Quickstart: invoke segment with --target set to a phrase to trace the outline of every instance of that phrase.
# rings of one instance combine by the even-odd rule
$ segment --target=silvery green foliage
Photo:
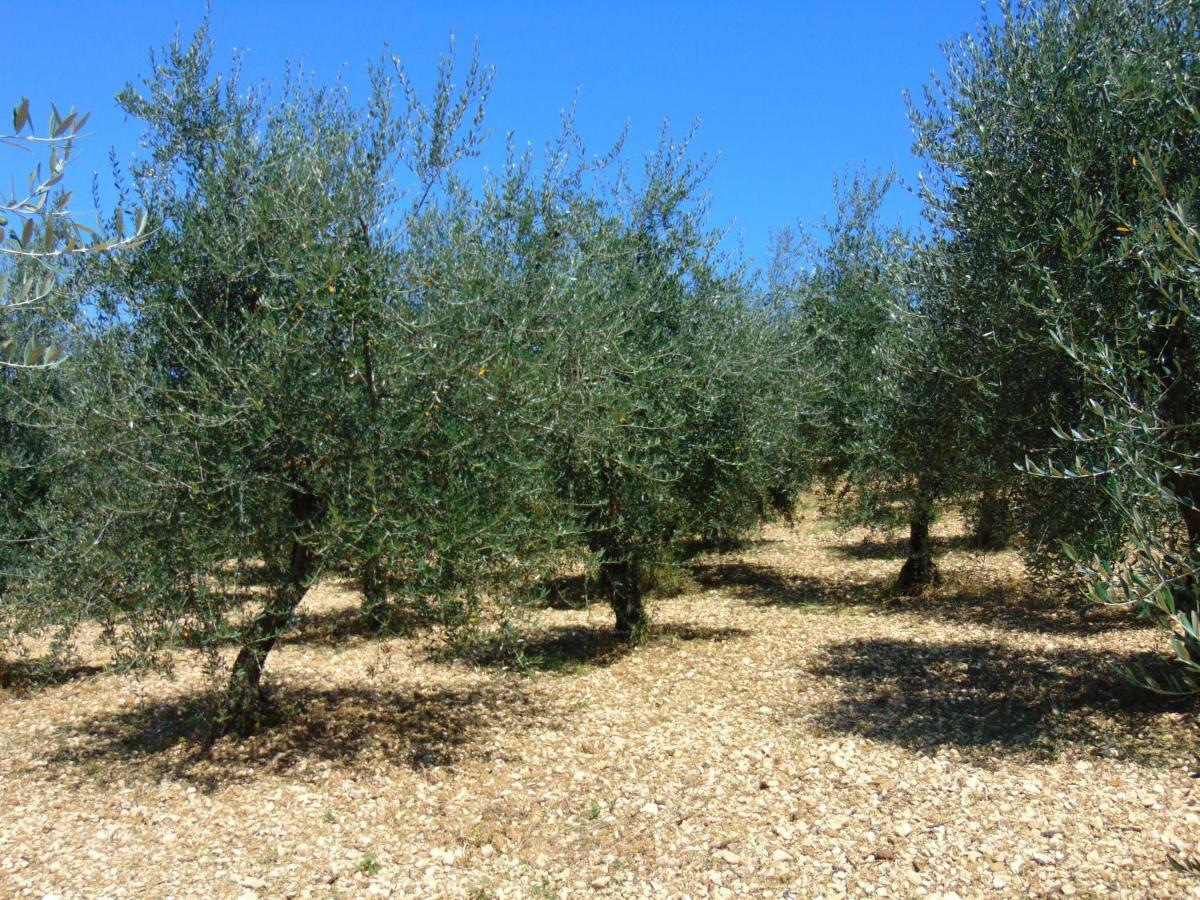
[[[147,210],[146,239],[128,252],[95,260],[84,270],[91,310],[71,321],[72,350],[52,395],[23,395],[57,449],[39,470],[50,486],[19,565],[11,567],[0,616],[16,634],[51,629],[66,638],[83,621],[96,621],[123,658],[150,663],[181,642],[210,651],[237,645],[223,727],[252,727],[260,708],[262,665],[312,583],[331,571],[361,576],[369,618],[383,627],[398,613],[429,615],[451,625],[473,620],[485,595],[501,602],[535,593],[538,581],[566,558],[586,556],[626,638],[645,629],[642,576],[649,565],[678,559],[700,538],[736,536],[790,497],[804,473],[798,438],[806,386],[787,318],[754,301],[744,272],[721,256],[700,191],[706,167],[667,137],[635,177],[614,153],[589,160],[568,122],[539,171],[532,155],[516,156],[475,193],[458,169],[478,151],[491,75],[475,58],[461,76],[444,60],[431,99],[424,101],[392,58],[371,69],[371,95],[360,108],[341,90],[292,76],[277,93],[211,74],[207,32],[154,56],[148,77],[119,96],[125,110],[144,124],[143,152],[126,192]]]
[[[110,220],[108,236],[82,223],[65,178],[88,117],[71,109],[64,116],[53,104],[45,129],[36,127],[27,97],[13,108],[11,130],[0,131],[0,150],[7,161],[16,161],[23,170],[31,157],[39,160],[28,173],[4,179],[11,191],[0,196],[0,599],[8,592],[8,573],[27,557],[38,530],[36,523],[51,486],[44,465],[57,449],[38,412],[39,405],[62,388],[61,373],[54,371],[69,350],[69,333],[81,292],[77,271],[86,256],[133,247],[142,237],[145,219],[137,214],[128,221],[119,209]],[[7,617],[0,615],[0,641],[5,635]],[[0,680],[4,667],[0,658]]]
[[[412,276],[406,243],[409,223],[446,190],[451,167],[474,150],[489,73],[473,63],[459,93],[450,89],[451,71],[444,66],[433,104],[451,96],[451,107],[426,116],[391,59],[372,71],[372,95],[363,109],[350,106],[344,91],[292,78],[275,97],[210,75],[208,37],[202,30],[191,43],[169,45],[144,82],[120,95],[126,110],[145,124],[143,161],[131,171],[132,190],[149,215],[149,239],[125,253],[96,261],[87,273],[94,309],[76,328],[61,395],[43,403],[40,415],[57,445],[44,521],[24,571],[12,578],[4,612],[18,630],[98,620],[119,652],[143,660],[187,634],[190,642],[214,649],[229,638],[242,647],[231,685],[237,716],[253,713],[263,660],[312,581],[323,572],[381,558],[426,598],[449,588],[457,572],[510,558],[509,529],[521,530],[513,502],[497,485],[523,457],[502,443],[506,416],[490,414],[482,368],[491,334],[473,329],[486,310],[436,302],[435,287]],[[253,571],[266,593],[246,591]]]
[[[488,184],[475,233],[492,245],[480,254],[505,270],[503,316],[517,327],[522,351],[503,360],[518,369],[527,393],[521,402],[540,447],[536,470],[547,480],[546,507],[564,535],[592,561],[599,593],[612,604],[621,636],[635,639],[645,629],[644,577],[650,566],[677,561],[695,543],[736,537],[779,506],[786,508],[803,476],[800,427],[807,390],[788,318],[750,300],[744,274],[719,253],[720,235],[709,227],[700,189],[708,167],[666,135],[635,178],[614,153],[590,162],[569,125],[538,172],[532,156],[513,156],[504,174]]]
[[[954,495],[952,482],[947,474],[955,455],[946,437],[953,432],[958,418],[953,396],[928,357],[930,328],[917,275],[929,251],[898,228],[882,226],[878,213],[895,177],[860,173],[835,183],[836,213],[823,230],[800,241],[786,232],[777,242],[773,290],[787,302],[805,341],[804,367],[814,382],[818,424],[808,440],[829,508],[845,523],[890,526],[914,522],[923,535],[935,515],[937,503]],[[929,565],[927,540],[922,536],[921,558]]]
[[[1145,269],[1146,288],[1127,309],[1124,326],[1086,343],[1075,337],[1060,319],[1053,320],[1051,336],[1086,378],[1090,390],[1086,415],[1072,426],[1060,426],[1055,433],[1075,454],[1027,464],[1030,471],[1047,478],[1066,480],[1090,479],[1101,482],[1119,514],[1128,540],[1124,553],[1108,555],[1069,548],[1073,559],[1092,579],[1094,598],[1105,604],[1127,606],[1149,614],[1171,632],[1171,644],[1180,667],[1158,674],[1125,670],[1131,679],[1162,693],[1200,693],[1200,505],[1200,406],[1194,356],[1200,334],[1200,311],[1195,302],[1200,283],[1200,237],[1195,180],[1181,188],[1168,186],[1165,163],[1146,151],[1137,159],[1146,179],[1147,209],[1127,226],[1129,250]],[[1188,102],[1177,124],[1200,126],[1197,107]]]
[[[965,480],[1010,491],[1031,559],[1050,566],[1072,567],[1096,579],[1099,596],[1153,612],[1177,633],[1179,655],[1191,666],[1195,650],[1195,562],[1198,537],[1195,422],[1197,416],[1194,222],[1198,164],[1197,65],[1200,37],[1195,4],[1178,0],[1002,3],[998,19],[949,47],[947,77],[932,86],[914,117],[918,149],[930,163],[924,191],[942,247],[928,282],[938,348],[934,358],[963,387],[962,445],[971,448]]]
[[[107,237],[82,223],[72,205],[73,193],[64,187],[64,176],[89,116],[70,109],[64,116],[53,104],[46,129],[36,129],[28,98],[24,98],[13,108],[11,132],[0,132],[0,146],[14,151],[45,152],[46,158],[29,172],[22,187],[0,198],[0,365],[11,370],[47,367],[61,359],[64,349],[51,343],[51,335],[24,332],[31,325],[52,329],[56,305],[55,296],[61,266],[73,257],[132,246],[140,239],[145,219],[139,212],[127,226],[125,214],[118,208],[112,219],[113,233]]]

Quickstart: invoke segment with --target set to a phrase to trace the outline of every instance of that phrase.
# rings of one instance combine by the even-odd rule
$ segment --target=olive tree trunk
[[[607,598],[615,617],[615,632],[619,640],[635,642],[643,639],[648,625],[648,618],[642,598],[638,566],[629,560],[604,560],[600,566],[598,582],[601,593]]]
[[[898,587],[906,593],[914,595],[921,593],[924,589],[937,583],[939,579],[939,572],[933,560],[930,530],[933,515],[926,509],[917,509],[908,523],[910,529],[908,555],[898,578]]]
[[[993,551],[1003,549],[1008,543],[1012,531],[1011,518],[1006,498],[994,491],[988,490],[981,497],[971,536],[971,542],[975,549]]]
[[[263,608],[243,633],[242,645],[233,665],[228,690],[225,731],[251,732],[259,722],[264,703],[262,675],[267,657],[307,592],[316,570],[316,558],[311,548],[299,538],[293,538],[288,568],[284,576],[271,592]],[[310,517],[313,507],[312,497],[293,498],[293,509],[301,522]]]

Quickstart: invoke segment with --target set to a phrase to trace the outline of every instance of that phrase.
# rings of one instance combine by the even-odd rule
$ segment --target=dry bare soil
[[[0,896],[444,896],[475,897],[658,896],[1200,896],[1200,877],[1183,870],[1196,851],[1200,818],[1194,709],[1124,688],[1107,667],[1111,659],[1151,658],[1163,649],[1156,632],[1102,611],[1081,617],[1027,583],[1013,554],[974,555],[950,526],[939,531],[947,582],[929,597],[902,600],[889,591],[902,547],[894,536],[836,532],[810,512],[796,528],[770,527],[740,551],[700,560],[690,590],[655,604],[653,637],[633,651],[612,646],[604,607],[538,611],[526,650],[534,671],[443,660],[429,652],[430,635],[377,641],[358,632],[353,591],[327,583],[304,602],[304,616],[269,662],[280,719],[253,740],[200,743],[203,671],[183,653],[174,678],[121,675],[88,658],[55,681],[0,695]]]

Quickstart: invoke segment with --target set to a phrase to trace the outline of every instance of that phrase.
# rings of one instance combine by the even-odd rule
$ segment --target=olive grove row
[[[121,205],[100,235],[77,224],[59,180],[83,119],[54,110],[48,130],[36,134],[27,102],[17,106],[6,145],[33,139],[53,155],[22,196],[6,199],[0,393],[0,637],[14,650],[31,634],[68,640],[86,622],[125,660],[153,663],[181,642],[214,652],[231,644],[227,724],[252,727],[262,703],[264,661],[310,587],[327,573],[351,574],[362,588],[364,621],[384,631],[413,612],[451,626],[472,621],[484,607],[534,600],[565,566],[584,565],[593,591],[611,604],[619,637],[636,641],[648,626],[643,597],[656,571],[790,510],[800,490],[819,489],[843,520],[910,529],[900,588],[918,592],[938,579],[929,528],[941,510],[965,508],[983,548],[1014,541],[1039,570],[1086,580],[1097,597],[1155,615],[1175,636],[1181,666],[1156,689],[1191,690],[1200,655],[1196,570],[1200,541],[1197,180],[1200,176],[1200,24],[1194,4],[1180,0],[1003,3],[999,18],[948,47],[946,74],[910,104],[929,228],[911,234],[878,221],[892,177],[854,174],[836,184],[837,212],[820,230],[778,233],[770,268],[758,275],[725,251],[703,200],[707,162],[667,132],[648,159],[586,152],[569,121],[544,154],[510,152],[500,172],[478,170],[492,72],[474,57],[461,70],[444,58],[431,96],[421,96],[393,58],[370,67],[370,97],[355,106],[343,87],[290,78],[272,91],[213,74],[207,32],[170,44],[117,100],[143,127],[143,156],[116,176]],[[1086,602],[1067,585],[1063,602]]]

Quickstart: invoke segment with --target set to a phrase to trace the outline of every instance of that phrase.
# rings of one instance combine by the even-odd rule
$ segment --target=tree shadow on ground
[[[607,601],[602,591],[593,579],[586,574],[575,573],[546,579],[540,585],[540,599],[534,606],[559,611],[579,611]],[[696,587],[689,578],[694,565],[685,561],[673,564],[649,567],[643,573],[641,586],[645,596],[658,598],[678,596]],[[781,542],[766,539],[743,542],[744,546],[773,544]]]
[[[1104,608],[1079,595],[1072,601],[1065,595],[1069,590],[1015,583],[987,585],[951,577],[945,586],[929,592],[926,596],[914,598],[901,597],[887,607],[892,611],[927,615],[941,621],[989,625],[1011,631],[1077,635],[1083,636],[1146,628],[1148,623],[1126,608]]]
[[[737,552],[752,552],[784,543],[781,539],[764,537],[760,535],[737,535],[719,539],[706,539],[694,538],[683,542],[680,549],[681,560],[693,560],[706,554],[725,554]]]
[[[858,560],[878,560],[895,559],[899,563],[904,560],[908,552],[908,535],[883,537],[877,535],[833,545],[830,549],[842,558]],[[990,552],[977,549],[973,544],[970,535],[954,535],[952,536],[934,536],[931,540],[935,554],[956,551],[970,551],[982,554]]]
[[[73,681],[95,676],[105,671],[105,666],[81,663],[76,659],[48,655],[5,660],[0,656],[0,689],[9,690],[18,695],[28,694],[44,688],[61,685]]]
[[[1071,604],[1051,587],[1039,587],[1014,581],[1000,583],[969,579],[950,572],[945,583],[913,598],[897,591],[894,577],[863,579],[838,579],[786,574],[773,567],[741,562],[703,564],[695,566],[696,580],[704,587],[723,590],[752,603],[799,607],[841,609],[869,606],[872,614],[905,614],[934,619],[944,623],[980,624],[1017,632],[1087,635],[1147,627],[1145,622],[1124,609],[1104,609],[1081,598]]]
[[[326,608],[311,609],[302,605],[294,614],[278,640],[279,645],[292,645],[307,644],[317,646],[341,645],[356,639],[369,640],[411,635],[432,625],[432,619],[416,605],[395,601],[386,607],[387,621],[382,628],[363,614],[361,603],[339,605]],[[239,640],[236,635],[226,634],[216,638],[197,635],[192,641],[181,641],[183,646],[195,649],[201,646],[223,647],[238,646]],[[357,581],[350,578],[338,578],[325,583],[332,588],[345,593],[358,593]]]
[[[297,611],[288,627],[288,631],[279,637],[279,644],[284,645],[306,644],[315,646],[344,644],[348,640],[356,638],[371,639],[379,634],[358,608],[345,607],[312,612]]]
[[[103,715],[64,730],[62,748],[50,758],[52,777],[63,777],[64,767],[87,779],[177,777],[209,790],[255,780],[263,775],[305,770],[313,762],[374,768],[399,765],[421,770],[453,765],[473,749],[488,746],[488,736],[501,727],[506,731],[528,727],[543,715],[540,706],[515,684],[493,683],[484,686],[405,691],[352,688],[305,689],[290,686],[273,689],[260,729],[248,738],[214,737],[217,708],[214,693],[200,693]]]
[[[949,746],[981,759],[1001,753],[1052,759],[1068,747],[1150,764],[1192,762],[1197,739],[1194,701],[1162,697],[1132,686],[1112,670],[1113,657],[1091,650],[1030,651],[993,643],[939,643],[879,638],[850,640],[827,647],[809,668],[811,675],[838,680],[843,688],[842,697],[818,710],[816,723],[829,731],[893,743],[912,750],[930,751]],[[1119,662],[1150,669],[1165,665],[1160,655],[1141,653],[1122,656]]]
[[[399,636],[409,637],[418,631],[432,626],[430,618],[421,614],[419,610],[411,609],[395,604],[388,611],[387,625],[381,628],[366,617],[358,607],[346,607],[310,612],[301,611],[295,614],[286,634],[279,638],[279,644],[293,645],[298,644],[339,646],[355,639],[369,640],[384,639]]]
[[[541,585],[542,593],[540,607],[561,611],[582,610],[603,600],[592,579],[585,574],[575,574],[546,579]]]
[[[748,636],[751,632],[738,628],[722,628],[677,624],[653,624],[646,638],[640,644],[619,640],[610,627],[582,626],[562,626],[538,631],[507,640],[501,637],[490,637],[468,652],[470,662],[486,667],[547,672],[569,672],[587,668],[608,667],[641,648],[677,641],[724,641]]]
[[[699,563],[693,566],[693,574],[698,584],[707,589],[719,589],[751,602],[801,607],[812,606],[841,607],[879,602],[881,595],[891,593],[890,583],[881,581],[833,581],[809,576],[789,575],[772,566],[742,561]]]

